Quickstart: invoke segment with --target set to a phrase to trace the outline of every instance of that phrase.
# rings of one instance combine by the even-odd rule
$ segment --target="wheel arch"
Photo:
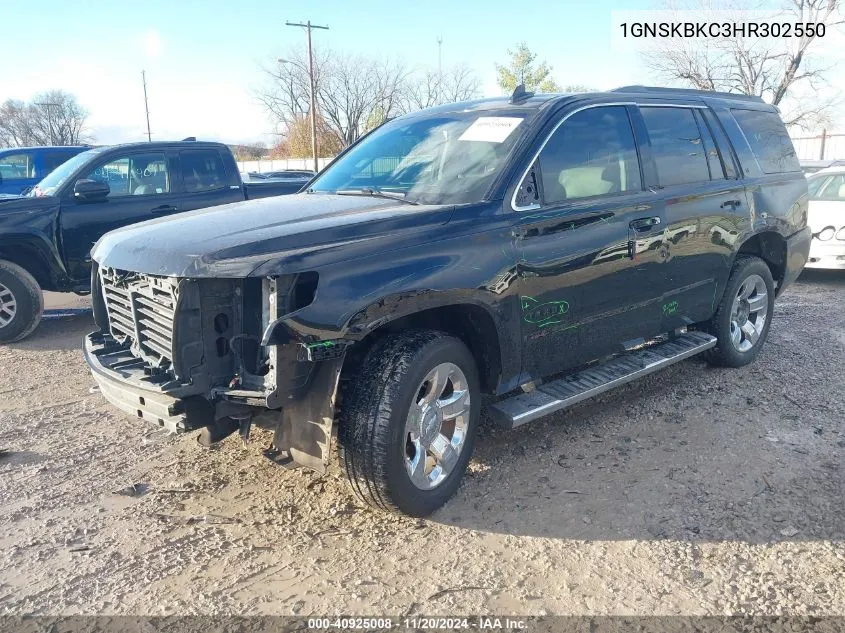
[[[740,245],[734,254],[731,270],[736,259],[743,255],[753,255],[758,257],[766,263],[772,273],[772,277],[776,284],[776,294],[780,293],[786,273],[787,253],[787,241],[779,232],[772,230],[765,230],[748,236]]]
[[[10,235],[0,235],[0,260],[6,260],[19,266],[31,274],[36,280],[41,288],[49,290],[56,287],[56,278],[54,273],[55,263],[55,258],[49,250],[42,244],[38,238],[30,235]]]
[[[353,375],[362,362],[368,352],[377,341],[392,333],[410,330],[435,330],[454,336],[467,345],[476,363],[482,390],[486,393],[494,393],[502,377],[503,365],[501,338],[495,319],[487,308],[475,303],[454,303],[430,307],[410,313],[399,315],[388,320],[382,320],[347,350],[341,379]]]

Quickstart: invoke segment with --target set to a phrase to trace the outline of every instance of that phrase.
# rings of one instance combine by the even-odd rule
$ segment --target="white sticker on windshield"
[[[481,141],[498,143],[502,143],[524,119],[515,117],[479,117],[465,130],[458,140],[465,141]]]

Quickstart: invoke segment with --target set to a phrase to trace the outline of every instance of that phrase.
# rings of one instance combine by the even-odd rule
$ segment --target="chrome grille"
[[[129,340],[134,354],[158,368],[170,368],[173,356],[172,346],[174,322],[178,293],[178,280],[170,278],[123,271],[111,268],[101,268],[99,272],[103,296],[109,320],[110,333],[121,344]]]

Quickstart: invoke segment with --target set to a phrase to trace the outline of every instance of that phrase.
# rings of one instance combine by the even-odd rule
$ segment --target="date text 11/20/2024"
[[[388,629],[433,630],[491,630],[512,631],[525,630],[528,625],[524,619],[508,617],[481,616],[470,618],[426,617],[412,617],[394,618],[362,617],[308,618],[308,630],[371,630],[375,629],[384,630]]]

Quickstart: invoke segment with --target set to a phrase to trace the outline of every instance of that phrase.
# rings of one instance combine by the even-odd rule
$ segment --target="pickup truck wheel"
[[[362,500],[374,506],[415,516],[426,516],[444,504],[457,490],[471,454],[480,410],[480,391],[478,374],[472,354],[460,340],[443,333],[432,331],[412,331],[386,337],[370,349],[357,378],[346,388],[341,405],[340,440],[342,461],[353,490]]]
[[[722,299],[713,318],[701,328],[717,337],[717,345],[704,354],[710,364],[732,367],[741,367],[755,360],[768,335],[773,311],[775,294],[771,272],[765,261],[753,256],[741,256],[736,260]]]
[[[0,260],[0,343],[9,343],[21,340],[33,332],[40,322],[44,307],[42,292],[37,282],[30,273],[18,265],[8,261]]]

